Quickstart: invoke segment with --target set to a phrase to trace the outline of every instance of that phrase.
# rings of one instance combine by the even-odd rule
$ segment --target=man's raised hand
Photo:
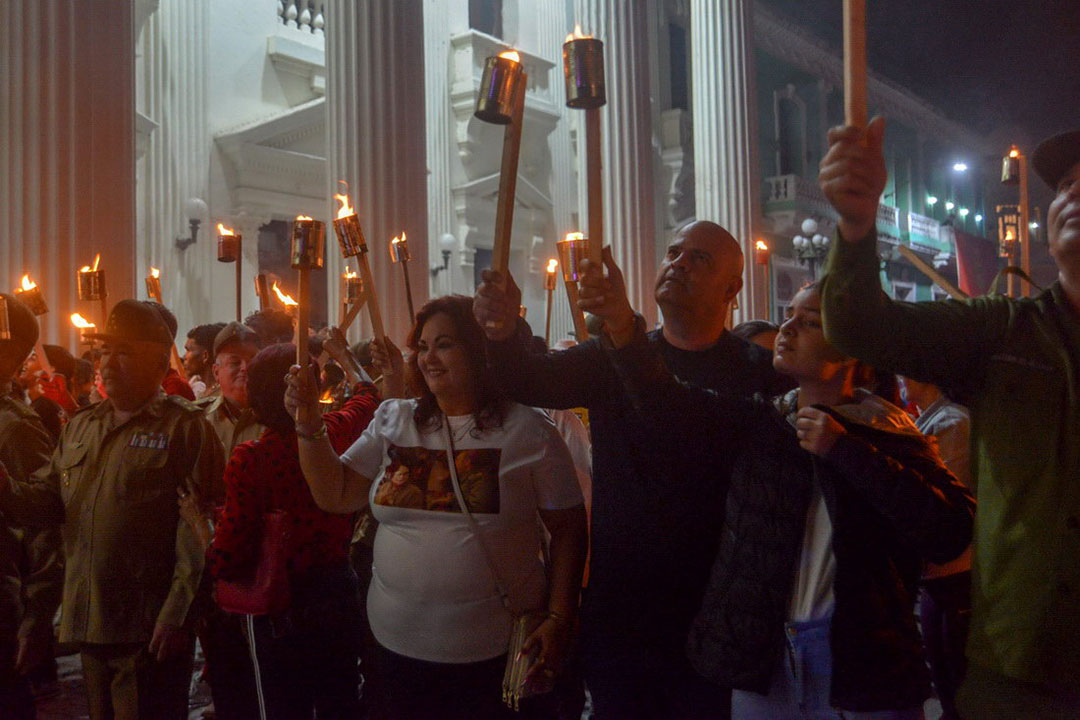
[[[476,291],[473,308],[474,316],[488,339],[495,342],[501,342],[509,339],[516,333],[516,325],[519,315],[522,295],[512,276],[508,272],[503,285],[501,273],[488,269],[481,272],[482,281]]]
[[[819,184],[826,197],[840,216],[839,231],[844,240],[857,243],[875,228],[878,202],[888,180],[883,151],[885,124],[884,117],[875,117],[865,129],[851,126],[834,127],[828,131],[829,150],[820,163]]]

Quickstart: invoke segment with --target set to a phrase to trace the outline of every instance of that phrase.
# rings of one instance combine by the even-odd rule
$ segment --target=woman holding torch
[[[393,718],[467,717],[474,718],[514,717],[501,701],[500,692],[515,615],[538,610],[543,618],[524,644],[524,654],[537,657],[529,681],[548,685],[564,661],[576,612],[586,546],[586,524],[582,498],[570,455],[552,422],[539,411],[507,401],[496,391],[487,372],[482,331],[472,316],[472,298],[452,296],[432,300],[419,311],[409,342],[408,377],[416,398],[385,401],[360,439],[340,457],[328,440],[317,405],[318,394],[310,371],[291,368],[286,403],[295,416],[302,469],[318,505],[330,513],[356,512],[370,503],[380,528],[375,540],[373,578],[368,597],[369,620],[377,642],[384,713]],[[547,572],[539,559],[542,541],[537,515],[551,536]],[[538,712],[525,701],[522,710]]]

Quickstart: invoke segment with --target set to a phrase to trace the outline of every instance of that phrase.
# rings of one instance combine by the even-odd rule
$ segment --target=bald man
[[[690,623],[698,609],[716,549],[731,464],[704,467],[689,457],[675,460],[631,439],[640,436],[628,427],[632,413],[615,371],[598,340],[591,340],[559,353],[533,354],[528,350],[529,327],[518,316],[521,294],[511,277],[501,290],[494,272],[486,270],[473,307],[478,321],[487,333],[489,360],[503,387],[518,403],[549,408],[588,407],[593,443],[593,494],[590,577],[581,612],[581,668],[594,703],[594,718],[724,718],[729,713],[730,693],[697,676],[686,659],[684,648]],[[736,239],[716,223],[701,221],[686,225],[677,232],[656,275],[655,298],[663,313],[663,326],[649,334],[670,369],[679,379],[724,393],[743,395],[779,391],[783,384],[771,367],[771,353],[724,331],[729,305],[742,286],[743,254]]]

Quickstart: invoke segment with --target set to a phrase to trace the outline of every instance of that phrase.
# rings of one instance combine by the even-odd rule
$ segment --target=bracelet
[[[557,612],[548,610],[547,615],[547,619],[551,620],[557,624],[568,627],[572,624],[569,618]]]
[[[310,435],[302,433],[298,430],[295,432],[298,438],[306,441],[311,442],[327,437],[327,428],[324,423],[319,429]]]

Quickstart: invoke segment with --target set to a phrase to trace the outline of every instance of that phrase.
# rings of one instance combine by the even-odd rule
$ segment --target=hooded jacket
[[[831,702],[835,707],[860,712],[912,708],[929,696],[929,681],[913,610],[922,561],[947,562],[964,551],[972,535],[974,504],[971,494],[942,464],[932,439],[921,435],[901,410],[868,393],[860,393],[853,405],[821,409],[836,418],[847,431],[822,458],[800,448],[794,429],[781,410],[761,396],[749,398],[726,397],[675,381],[643,341],[610,353],[639,412],[642,441],[666,444],[670,452],[710,464],[716,456],[734,457],[720,546],[700,610],[689,633],[687,651],[692,665],[703,676],[723,686],[766,694],[782,653],[784,627],[793,590],[814,483],[821,489],[833,528],[832,549],[837,561],[833,589],[835,602],[830,633],[833,667]]]

